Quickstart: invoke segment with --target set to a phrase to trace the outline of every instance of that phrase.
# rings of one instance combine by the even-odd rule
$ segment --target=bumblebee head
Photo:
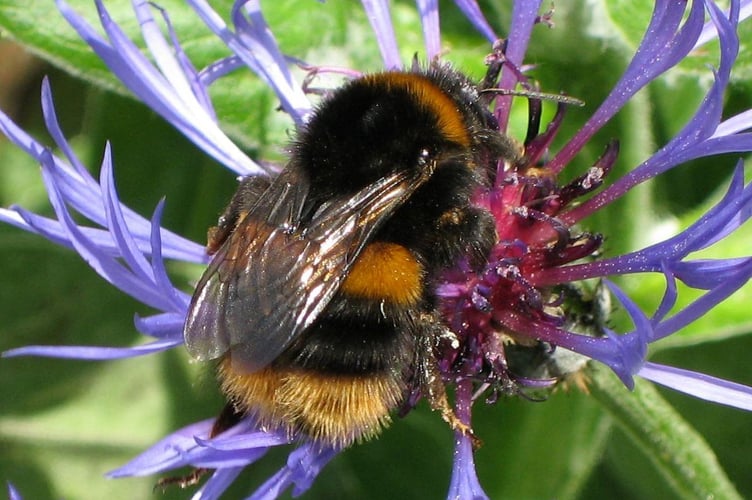
[[[400,170],[433,168],[443,157],[469,155],[473,147],[473,124],[468,121],[468,113],[452,94],[452,88],[443,88],[430,71],[426,73],[388,72],[371,75],[355,80],[336,91],[319,108],[300,136],[294,150],[295,161],[305,169],[311,180],[312,190],[325,198],[333,193],[354,192],[385,176]],[[457,89],[470,87],[456,84]]]

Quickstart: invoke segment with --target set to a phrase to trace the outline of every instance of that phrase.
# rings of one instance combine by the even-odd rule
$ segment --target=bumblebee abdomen
[[[261,424],[293,434],[300,432],[317,441],[338,446],[346,446],[355,441],[371,438],[390,422],[390,412],[401,403],[407,390],[406,374],[413,362],[415,354],[413,333],[409,325],[411,313],[423,299],[423,267],[412,251],[396,243],[378,241],[368,244],[359,255],[338,293],[323,313],[272,365],[255,373],[240,373],[234,370],[228,357],[220,365],[219,372],[223,390],[243,413],[254,415]]]
[[[365,247],[350,270],[340,289],[341,293],[357,298],[389,302],[397,305],[408,306],[416,304],[420,299],[423,289],[423,268],[412,252],[402,245],[386,242],[374,242]]]
[[[343,448],[357,441],[369,439],[379,433],[390,421],[389,412],[400,403],[405,389],[402,379],[385,373],[379,376],[338,375],[324,374],[308,370],[269,367],[250,374],[234,372],[228,357],[220,363],[218,371],[223,389],[238,410],[255,418],[261,426],[285,432],[289,435],[302,433],[318,442]]]

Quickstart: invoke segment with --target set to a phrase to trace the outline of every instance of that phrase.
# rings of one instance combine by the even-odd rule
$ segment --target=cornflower
[[[503,67],[493,110],[504,134],[510,123],[512,97],[504,92],[521,87],[531,103],[521,158],[500,160],[492,186],[476,195],[475,203],[493,213],[499,238],[482,270],[464,260],[446,272],[436,289],[444,319],[452,332],[438,348],[442,377],[454,390],[456,415],[469,424],[474,402],[516,395],[534,398],[571,379],[587,387],[591,360],[611,369],[627,388],[634,388],[636,376],[706,400],[752,410],[752,389],[710,376],[646,361],[649,346],[701,318],[746,283],[752,275],[752,257],[693,259],[693,254],[721,243],[744,223],[750,215],[752,188],[744,184],[742,164],[738,165],[724,196],[688,227],[672,237],[621,255],[601,256],[604,235],[585,231],[587,220],[644,182],[697,158],[752,151],[752,109],[722,120],[722,101],[740,48],[736,29],[750,2],[733,2],[725,13],[713,1],[657,1],[646,33],[625,73],[586,123],[554,151],[567,106],[562,104],[541,133],[541,100],[524,59],[535,25],[551,23],[551,13],[541,14],[539,1],[515,1],[507,36],[501,40],[473,1],[456,1],[458,7],[489,43],[488,63]],[[61,156],[28,135],[4,115],[0,115],[0,131],[41,165],[43,180],[56,217],[43,217],[18,206],[0,210],[1,220],[77,251],[96,272],[114,286],[158,312],[135,320],[136,330],[153,340],[131,348],[80,346],[29,346],[5,351],[4,355],[106,360],[145,355],[180,347],[190,294],[172,285],[164,260],[207,263],[205,247],[160,227],[165,201],[159,202],[149,220],[122,205],[115,188],[112,153],[107,145],[97,182],[76,156],[58,124],[49,81],[41,87],[45,123]],[[250,159],[220,128],[208,90],[213,82],[240,68],[250,69],[272,89],[296,127],[304,125],[315,107],[306,92],[312,89],[296,80],[290,66],[301,66],[316,74],[331,72],[357,77],[358,71],[303,62],[281,52],[256,1],[236,1],[230,14],[231,27],[203,0],[190,0],[189,5],[232,53],[199,71],[189,62],[167,13],[151,4],[134,0],[133,5],[150,57],[146,56],[110,17],[102,1],[96,1],[104,37],[62,0],[57,1],[58,10],[129,90],[218,162],[239,176],[275,174],[273,168]],[[110,477],[157,474],[187,466],[214,470],[194,498],[219,497],[243,470],[274,448],[294,444],[285,465],[248,498],[274,498],[291,487],[295,496],[309,489],[322,469],[341,451],[258,428],[249,417],[219,436],[209,439],[212,417],[175,431],[126,465],[109,473]],[[583,148],[636,93],[715,37],[720,43],[720,60],[712,72],[713,82],[700,105],[681,131],[648,158],[613,180],[620,144],[615,140],[604,144],[604,153],[584,172],[569,173]],[[472,443],[468,434],[456,433],[454,460],[447,498],[487,498],[476,476]],[[404,67],[386,3],[363,0],[386,69]],[[608,277],[645,273],[660,275],[667,282],[656,310],[648,312]],[[428,61],[442,55],[437,2],[418,1]],[[618,331],[610,324],[610,296],[632,324]],[[701,291],[695,300],[679,306],[680,284]],[[406,410],[413,408],[421,394],[410,396]],[[73,211],[93,224],[81,224]]]

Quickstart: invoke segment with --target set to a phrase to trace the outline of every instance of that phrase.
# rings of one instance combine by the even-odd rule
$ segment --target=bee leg
[[[204,468],[194,468],[191,473],[181,476],[176,476],[161,478],[154,486],[153,491],[162,490],[163,492],[170,486],[175,485],[182,489],[184,489],[196,485],[204,475],[210,471],[210,469]]]
[[[424,315],[423,319],[431,322],[430,329],[434,331],[434,335],[422,335],[419,356],[419,368],[421,380],[421,388],[432,410],[440,412],[442,418],[455,432],[459,432],[470,438],[474,449],[478,449],[482,445],[482,441],[474,433],[471,426],[465,423],[457,416],[448,400],[446,388],[442,379],[435,353],[435,339],[444,334],[444,327],[438,324],[434,318],[428,315]]]
[[[212,470],[208,468],[194,468],[190,473],[182,476],[175,476],[162,478],[154,485],[154,492],[158,489],[165,490],[167,486],[176,485],[182,489],[198,484],[201,478]],[[237,424],[244,416],[242,413],[238,412],[233,404],[228,402],[224,407],[220,414],[216,419],[212,427],[209,438],[213,438]]]

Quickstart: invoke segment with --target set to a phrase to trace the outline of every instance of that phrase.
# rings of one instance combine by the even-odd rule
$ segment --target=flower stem
[[[593,363],[589,372],[591,382],[589,386],[591,393],[608,411],[626,433],[654,464],[680,498],[694,499],[707,498],[742,499],[718,462],[714,452],[700,434],[685,421],[682,417],[658,392],[652,384],[637,378],[634,392],[630,393],[609,369],[599,364]]]

